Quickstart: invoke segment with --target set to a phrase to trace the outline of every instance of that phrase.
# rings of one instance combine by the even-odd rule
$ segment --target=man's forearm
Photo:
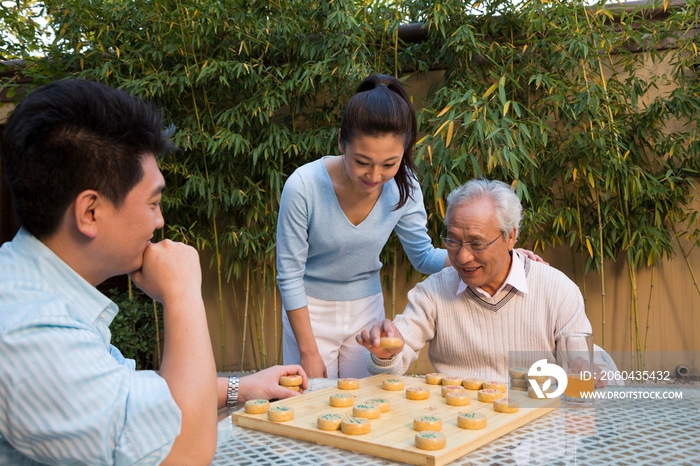
[[[172,303],[164,303],[165,344],[160,374],[167,382],[172,395],[182,412],[182,430],[168,458],[187,458],[194,454],[197,458],[200,453],[206,457],[208,450],[215,450],[216,442],[217,389],[216,370],[202,297],[194,297],[187,299],[179,299]]]

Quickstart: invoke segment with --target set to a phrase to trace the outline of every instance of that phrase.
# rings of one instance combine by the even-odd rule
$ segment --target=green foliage
[[[194,1],[149,1],[138,6],[117,2],[72,1],[47,3],[58,33],[51,55],[61,62],[60,67],[82,77],[105,82],[158,103],[178,128],[174,140],[183,150],[182,156],[165,161],[162,166],[167,176],[168,189],[164,204],[170,236],[221,249],[226,277],[239,276],[250,257],[255,264],[270,263],[274,256],[276,212],[285,177],[301,164],[337,151],[337,129],[342,109],[357,82],[373,71],[394,71],[393,51],[396,15],[381,2],[366,2],[366,9],[351,1],[252,2],[236,0],[203,3]]]
[[[373,71],[403,75],[441,69],[446,73],[418,117],[422,137],[415,149],[433,238],[441,231],[445,194],[474,175],[496,178],[512,184],[526,207],[521,241],[536,248],[566,243],[580,254],[586,270],[602,270],[603,259],[625,257],[633,271],[673,255],[678,234],[700,244],[700,230],[691,206],[694,180],[700,168],[700,143],[697,135],[700,104],[698,0],[668,9],[665,21],[651,20],[651,8],[666,10],[667,4],[657,2],[631,9],[602,1],[591,6],[575,1],[532,0],[524,2],[501,0],[467,3],[460,0],[386,2],[367,0],[218,1],[150,0],[138,4],[123,1],[53,0],[45,2],[57,37],[45,53],[52,58],[27,71],[41,77],[66,73],[104,82],[156,102],[178,129],[174,139],[183,152],[161,163],[169,186],[163,203],[169,237],[213,248],[220,282],[242,276],[250,266],[258,289],[273,288],[275,231],[280,193],[286,177],[299,165],[336,151],[337,130],[343,106],[360,80]],[[425,42],[405,44],[398,40],[399,24],[422,22],[429,33]],[[405,260],[394,237],[381,257],[388,265]]]
[[[154,301],[138,289],[134,287],[131,298],[128,293],[121,293],[116,289],[109,290],[108,296],[119,307],[119,312],[110,325],[111,337],[111,344],[118,348],[125,357],[135,360],[136,368],[140,370],[158,369],[160,365],[158,358],[160,354],[158,347],[161,343],[160,339],[163,334],[162,306],[158,304],[154,305]],[[155,312],[157,312],[157,322]]]
[[[512,183],[526,206],[523,233],[538,248],[565,242],[586,253],[586,270],[599,266],[603,258],[615,259],[628,251],[635,268],[656,263],[661,257],[674,255],[674,234],[670,225],[688,220],[693,178],[698,175],[700,151],[696,135],[699,109],[697,35],[685,34],[698,26],[697,2],[688,1],[686,9],[673,10],[666,22],[645,20],[652,5],[630,11],[611,11],[603,1],[589,8],[578,2],[552,2],[536,0],[521,6],[505,1],[483,2],[480,15],[474,16],[461,1],[442,2],[429,16],[443,40],[440,58],[446,69],[444,86],[435,93],[434,104],[422,112],[423,129],[429,132],[419,151],[428,186],[426,200],[442,213],[442,197],[456,185],[473,176],[496,178]],[[650,68],[665,59],[675,65],[672,74],[658,74]],[[677,121],[687,122],[684,132],[667,132],[667,127]],[[434,219],[434,232],[440,228],[438,215]],[[658,90],[663,86],[676,89],[672,92]],[[671,40],[678,48],[664,48]],[[697,223],[690,227],[697,239]]]
[[[11,1],[1,1],[0,6],[0,60],[24,59],[30,56],[39,54],[43,49],[44,43],[50,38],[50,31],[43,20],[45,15],[43,3],[30,0],[13,0]]]
[[[524,5],[498,0],[481,3],[478,14],[457,1],[444,1],[427,16],[442,40],[439,58],[445,69],[444,86],[435,92],[433,104],[421,113],[422,128],[428,133],[419,149],[419,165],[427,175],[426,202],[435,206],[430,228],[436,233],[441,227],[444,195],[464,180],[479,175],[511,182],[524,204],[523,238],[536,248],[565,243],[581,254],[585,273],[594,268],[603,275],[604,259],[626,259],[632,285],[631,319],[634,323],[631,345],[641,354],[644,347],[639,324],[635,270],[675,255],[676,224],[686,225],[684,234],[698,243],[698,226],[691,205],[694,193],[693,182],[700,168],[700,147],[697,136],[700,102],[697,0],[687,0],[685,8],[672,9],[666,21],[650,20],[652,8],[661,8],[660,2],[631,9],[606,5],[604,0],[590,7],[578,2],[527,1]],[[659,71],[661,62],[673,65],[670,73]],[[605,299],[601,309],[603,325],[605,321]]]

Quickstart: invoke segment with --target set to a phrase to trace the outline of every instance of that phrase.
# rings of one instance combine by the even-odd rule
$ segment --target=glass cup
[[[594,405],[593,393],[595,380],[594,376],[593,341],[592,333],[563,333],[557,348],[557,361],[567,375],[567,385],[562,396],[562,400],[566,405],[576,407],[590,407]]]

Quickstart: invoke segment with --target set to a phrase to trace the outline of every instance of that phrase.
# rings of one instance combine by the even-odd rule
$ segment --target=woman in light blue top
[[[398,79],[385,75],[372,75],[362,81],[344,111],[338,138],[339,156],[327,156],[298,168],[288,179],[283,189],[277,228],[277,252],[278,282],[285,310],[283,314],[283,354],[285,364],[301,364],[309,377],[364,377],[370,375],[365,365],[366,349],[355,341],[355,335],[385,318],[379,272],[382,265],[378,257],[392,231],[396,232],[411,263],[421,273],[432,274],[451,264],[445,250],[434,248],[426,229],[427,217],[412,155],[417,133],[414,109],[406,90]],[[542,260],[529,251],[521,251],[534,260]]]
[[[288,178],[282,194],[277,231],[277,248],[278,282],[285,310],[283,345],[285,363],[299,362],[310,377],[368,377],[364,359],[365,349],[355,342],[354,336],[364,328],[385,319],[379,272],[382,265],[378,257],[392,231],[396,232],[412,264],[421,273],[435,273],[449,264],[445,250],[434,248],[426,227],[427,219],[420,187],[414,175],[412,152],[417,133],[414,109],[402,84],[395,78],[384,75],[373,75],[363,80],[344,111],[338,141],[341,156],[328,156],[300,167]]]

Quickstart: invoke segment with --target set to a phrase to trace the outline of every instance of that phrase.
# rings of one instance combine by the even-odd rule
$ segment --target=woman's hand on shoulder
[[[521,248],[517,248],[516,251],[521,254],[526,256],[530,259],[536,262],[540,262],[546,265],[549,265],[549,263],[543,260],[540,256],[536,254],[532,251]]]

